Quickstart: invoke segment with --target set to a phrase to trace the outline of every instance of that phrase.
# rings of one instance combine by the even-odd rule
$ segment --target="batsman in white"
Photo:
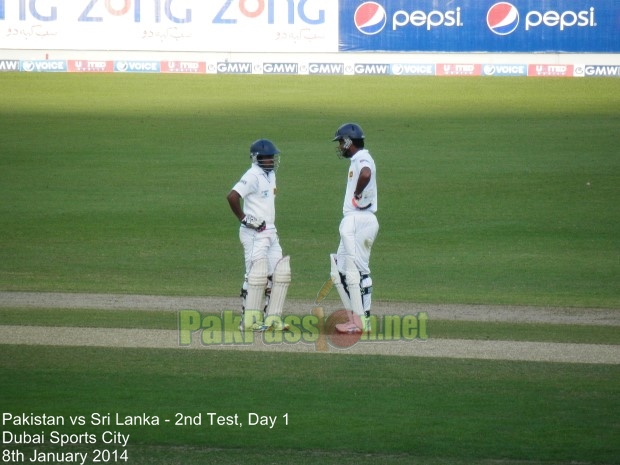
[[[371,249],[379,230],[379,225],[375,214],[378,208],[376,167],[370,152],[364,148],[365,135],[361,127],[354,123],[346,123],[337,129],[333,141],[338,142],[337,151],[338,157],[350,160],[343,206],[343,218],[339,226],[340,242],[336,254],[331,254],[331,278],[349,315],[349,321],[335,326],[336,330],[343,333],[351,333],[370,332],[370,319],[372,284],[369,265]]]
[[[289,256],[283,256],[275,223],[276,172],[280,161],[280,151],[269,139],[259,139],[252,143],[250,149],[251,166],[234,186],[227,196],[228,203],[233,213],[240,221],[239,238],[244,250],[245,272],[244,281],[241,289],[242,307],[241,329],[259,331],[274,330],[278,331],[287,330],[288,326],[283,323],[281,315],[291,277]]]

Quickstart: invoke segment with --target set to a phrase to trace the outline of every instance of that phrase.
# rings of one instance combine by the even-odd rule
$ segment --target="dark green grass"
[[[432,315],[428,323],[429,337],[440,339],[460,339],[549,342],[595,344],[620,344],[620,332],[617,326],[533,324],[524,324],[492,322],[453,321],[433,320]],[[178,330],[178,313],[166,311],[97,310],[27,309],[14,309],[2,308],[0,312],[0,325],[49,326],[96,328],[130,328]],[[221,316],[220,314],[201,312],[203,318],[209,315]]]
[[[379,168],[381,229],[372,257],[376,299],[438,302],[619,307],[620,165],[617,135],[620,131],[620,82],[616,79],[457,79],[421,78],[121,75],[44,75],[2,73],[0,80],[0,290],[21,290],[209,295],[237,295],[243,272],[236,224],[224,196],[249,165],[248,146],[256,137],[271,137],[284,154],[278,177],[278,224],[285,253],[291,254],[294,278],[289,295],[310,300],[328,275],[328,254],[336,249],[347,162],[336,158],[331,138],[336,126],[351,119],[362,123]]]
[[[105,414],[160,416],[160,426],[63,426],[63,432],[100,434],[107,429],[130,434],[131,463],[162,463],[162,454],[170,457],[171,463],[221,463],[209,458],[209,448],[218,450],[216,458],[233,453],[222,463],[230,463],[248,450],[251,457],[269,455],[272,462],[263,457],[258,463],[287,463],[288,454],[297,463],[392,463],[439,463],[456,464],[522,460],[528,463],[619,463],[620,370],[617,366],[451,360],[399,357],[206,351],[70,348],[2,346],[0,352],[0,387],[4,411],[67,416]],[[273,429],[248,426],[246,419],[249,412],[280,417]],[[243,426],[209,426],[207,412],[230,416],[238,414]],[[202,426],[174,426],[163,421],[167,417],[173,424],[177,413],[194,416],[202,412]],[[55,427],[32,428],[5,426],[8,431],[52,431]],[[283,414],[289,413],[289,426],[284,425]],[[183,461],[174,458],[177,449]]]

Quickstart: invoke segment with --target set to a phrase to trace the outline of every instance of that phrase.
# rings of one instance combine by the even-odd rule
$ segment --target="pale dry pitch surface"
[[[265,343],[259,335],[252,344],[202,345],[198,335],[188,347],[180,347],[178,331],[160,330],[18,326],[0,326],[0,344],[165,348],[213,350],[248,350],[357,354],[373,354],[403,356],[459,358],[586,363],[620,364],[620,345],[551,343],[543,342],[462,340],[452,339],[429,339],[425,341],[359,342],[345,349],[337,348],[328,343],[326,352],[316,344],[302,342],[273,344]],[[542,323],[576,325],[605,325],[620,326],[620,312],[612,309],[551,308],[453,305],[427,305],[391,302],[375,302],[373,312],[378,315],[413,315],[426,311],[429,320],[443,320],[526,323]],[[44,308],[163,310],[175,312],[182,310],[195,310],[209,313],[239,308],[239,298],[91,294],[0,292],[0,307],[22,308],[26,311]],[[314,303],[303,301],[288,301],[283,314],[307,315],[311,313]],[[323,303],[327,315],[338,308],[338,300],[328,299]]]

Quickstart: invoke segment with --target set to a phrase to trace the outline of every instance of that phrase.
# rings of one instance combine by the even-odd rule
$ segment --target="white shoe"
[[[254,323],[249,327],[245,327],[243,322],[239,325],[239,329],[241,332],[248,331],[263,332],[268,330],[272,327],[266,325],[262,322],[258,322]]]
[[[348,334],[353,334],[360,333],[362,332],[362,328],[361,328],[354,323],[352,322],[345,322],[347,323],[337,324],[335,327],[338,332]]]
[[[257,322],[252,325],[250,329],[253,331],[258,332],[263,332],[269,330],[271,327],[261,322]]]

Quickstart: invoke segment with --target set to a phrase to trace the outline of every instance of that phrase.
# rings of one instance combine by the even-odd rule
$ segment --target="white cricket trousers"
[[[246,279],[252,263],[257,260],[266,257],[269,263],[268,270],[269,275],[272,275],[276,264],[282,257],[282,249],[279,242],[279,238],[276,229],[267,229],[261,232],[242,226],[239,231],[239,238],[244,250],[245,270],[245,279]]]
[[[371,249],[379,230],[379,225],[375,215],[369,212],[355,212],[344,216],[340,224],[339,230],[340,234],[340,243],[337,252],[337,264],[340,273],[345,274],[346,258],[349,257],[353,259],[357,268],[362,275],[370,275],[370,270],[369,265]]]

